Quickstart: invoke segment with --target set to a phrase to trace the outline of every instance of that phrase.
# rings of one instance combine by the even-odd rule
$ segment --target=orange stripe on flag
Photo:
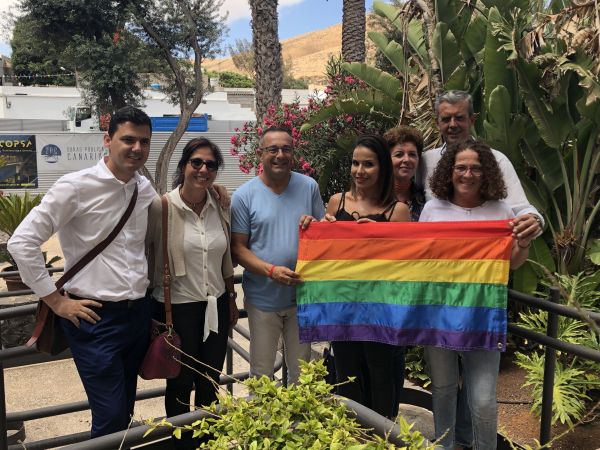
[[[315,260],[404,260],[437,259],[444,259],[493,260],[506,259],[510,256],[511,246],[507,245],[506,240],[512,240],[511,236],[503,238],[495,237],[491,238],[435,239],[357,239],[353,240],[345,239],[322,239],[315,242],[305,239],[300,239],[298,259],[306,261]]]

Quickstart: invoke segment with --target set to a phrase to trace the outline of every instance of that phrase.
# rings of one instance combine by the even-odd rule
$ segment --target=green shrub
[[[234,397],[228,394],[219,395],[219,405],[214,403],[206,409],[214,413],[214,417],[206,418],[184,427],[175,427],[173,434],[179,438],[184,430],[192,430],[194,437],[211,436],[210,440],[199,447],[209,449],[301,449],[364,450],[403,449],[434,449],[418,431],[412,431],[412,426],[400,418],[401,439],[405,442],[405,447],[398,447],[381,437],[372,435],[369,430],[362,428],[355,419],[348,414],[345,404],[331,394],[333,386],[326,383],[324,379],[327,372],[322,360],[302,363],[299,384],[288,387],[281,386],[265,377],[258,379],[251,378],[243,382],[249,392],[249,397]],[[148,421],[153,426],[148,433],[158,426],[173,426],[164,420],[160,422]]]

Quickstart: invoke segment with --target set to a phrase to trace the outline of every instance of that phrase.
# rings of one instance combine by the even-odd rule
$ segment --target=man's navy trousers
[[[61,325],[70,347],[78,371],[88,398],[92,415],[92,425],[91,434],[92,438],[127,429],[134,409],[138,372],[149,343],[151,320],[151,304],[148,297],[135,300],[127,300],[116,302],[101,301],[103,308],[92,308],[102,318],[95,325],[81,319],[79,329],[71,321],[61,318]]]

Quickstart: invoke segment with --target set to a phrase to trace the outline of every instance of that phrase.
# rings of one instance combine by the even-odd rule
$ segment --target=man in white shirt
[[[445,144],[440,147],[422,153],[421,173],[425,174],[424,182],[427,200],[431,199],[432,195],[429,186],[429,180],[447,146],[467,140],[470,136],[470,129],[477,119],[477,115],[474,111],[471,96],[466,91],[451,90],[443,93],[436,99],[435,110],[438,128]],[[528,201],[517,174],[510,160],[500,151],[492,150],[499,164],[507,189],[507,197],[505,201],[512,209],[516,217],[514,221],[517,233],[523,238],[540,233],[544,222],[542,216]]]
[[[88,397],[92,414],[91,438],[127,429],[134,406],[138,371],[148,345],[151,318],[150,303],[146,296],[148,281],[144,242],[147,224],[148,207],[157,194],[147,179],[137,173],[148,158],[152,130],[150,118],[138,108],[126,107],[116,112],[111,119],[104,143],[110,154],[93,167],[62,176],[49,190],[38,207],[34,208],[19,226],[8,243],[8,249],[17,263],[23,280],[60,318],[60,322]],[[130,202],[137,184],[137,201],[129,219],[109,246],[64,285],[65,293],[59,292],[48,274],[40,248],[54,233],[58,233],[67,270],[112,231]]]
[[[443,146],[423,152],[420,171],[424,176],[426,199],[430,200],[432,196],[429,180],[448,145],[455,144],[467,140],[470,136],[471,127],[477,119],[477,115],[474,111],[471,95],[463,91],[451,90],[443,93],[437,98],[434,106],[438,128],[444,141]],[[528,201],[517,174],[510,160],[500,151],[492,150],[502,172],[507,189],[507,197],[504,201],[509,205],[516,217],[513,221],[516,226],[515,230],[519,238],[526,238],[540,234],[544,223],[541,215]],[[471,448],[472,434],[471,414],[466,397],[466,391],[463,387],[460,391],[458,399],[455,434],[457,443],[460,448]]]

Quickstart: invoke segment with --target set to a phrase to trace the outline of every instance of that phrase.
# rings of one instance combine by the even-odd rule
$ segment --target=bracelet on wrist
[[[519,247],[523,249],[529,248],[531,245],[531,241],[527,243],[528,244],[524,246],[520,244],[522,243],[521,242],[519,239],[517,242],[518,247]]]
[[[268,277],[272,279],[273,279],[273,273],[276,266],[274,265],[272,265],[269,270],[268,273]]]

